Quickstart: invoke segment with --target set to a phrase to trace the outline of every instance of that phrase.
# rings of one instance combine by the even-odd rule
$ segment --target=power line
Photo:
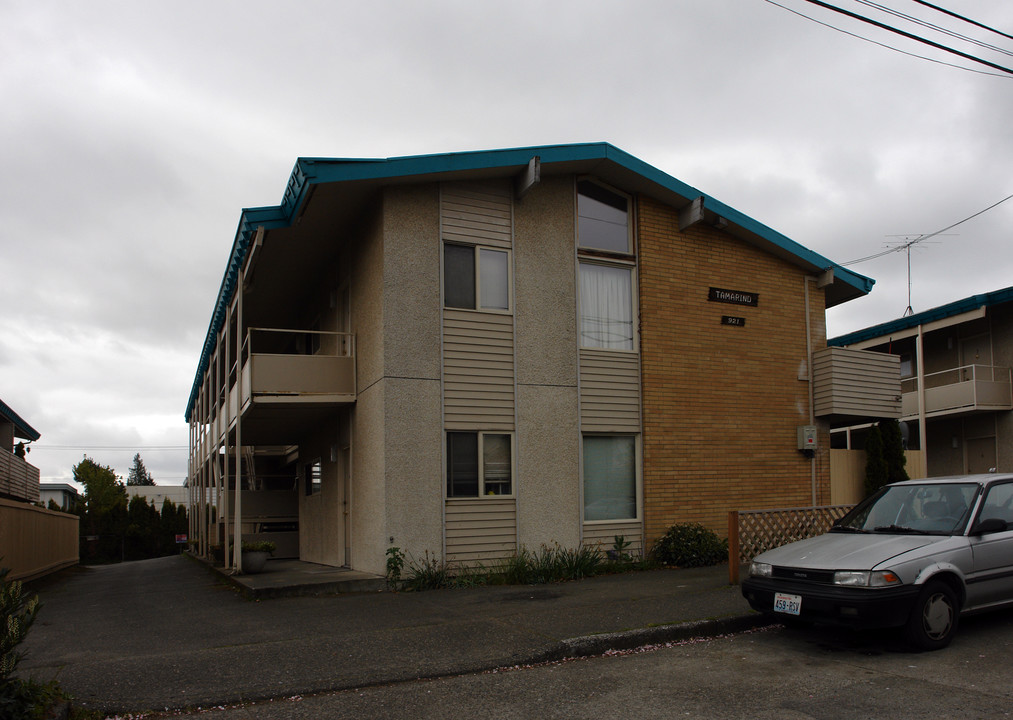
[[[950,16],[989,31],[1012,40],[1013,36],[951,11],[923,0],[914,0],[914,2],[933,9]]]
[[[89,445],[55,445],[34,443],[30,445],[33,451],[45,449],[73,450],[77,449],[84,450],[125,451],[139,452],[144,451],[178,451],[189,450],[188,446],[183,445],[161,446],[111,446]]]
[[[978,46],[982,48],[1010,56],[1013,56],[1013,51],[1009,51],[1002,48],[979,40],[902,12],[888,7],[872,0],[854,0],[858,3],[881,11],[912,23],[940,33]]]
[[[1001,200],[949,226],[929,234],[922,235],[912,240],[879,253],[843,263],[835,264],[839,267],[844,267],[864,262],[907,249],[913,245],[942,234],[949,230],[982,214],[1013,198],[1013,195],[1009,195]]]
[[[823,21],[781,4],[773,0],[763,0],[766,2],[798,16],[825,27],[855,38],[904,55],[960,70],[994,77],[1009,78],[1010,76],[955,64],[944,61],[898,48],[844,29]]]
[[[1013,69],[1008,68],[946,46],[928,39],[875,20],[854,12],[832,5],[821,0],[805,0],[810,3],[888,31],[958,56],[1004,72],[1013,75]]]

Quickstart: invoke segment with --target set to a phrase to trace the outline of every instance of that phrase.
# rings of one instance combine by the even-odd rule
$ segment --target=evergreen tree
[[[900,426],[897,420],[883,420],[879,424],[883,442],[883,455],[887,468],[887,477],[889,483],[904,481],[910,479],[905,469],[906,459]]]
[[[139,453],[134,455],[132,468],[128,471],[127,486],[153,486],[156,484],[153,478],[147,470]]]
[[[865,449],[867,458],[865,484],[866,496],[871,496],[883,486],[889,482],[887,465],[884,455],[884,445],[882,433],[878,425],[873,425],[868,432],[865,445]]]
[[[85,487],[83,502],[79,506],[80,524],[82,540],[81,557],[98,562],[114,561],[123,558],[123,538],[127,517],[128,498],[124,485],[118,481],[112,468],[100,465],[86,456],[73,469],[74,480]]]

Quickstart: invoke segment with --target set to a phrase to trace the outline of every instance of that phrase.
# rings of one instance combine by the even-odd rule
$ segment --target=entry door
[[[993,436],[985,438],[975,438],[966,440],[966,472],[970,474],[987,473],[997,466],[996,440]]]
[[[962,381],[969,381],[973,379],[982,380],[992,380],[990,370],[985,377],[983,368],[992,366],[991,346],[988,335],[979,335],[963,339],[959,343],[960,353],[959,363],[963,369],[961,377]],[[973,365],[985,366],[976,370],[969,367]]]

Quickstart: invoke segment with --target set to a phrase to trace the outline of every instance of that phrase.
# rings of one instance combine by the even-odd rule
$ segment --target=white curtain
[[[581,310],[580,329],[582,346],[609,349],[633,350],[632,271],[626,267],[580,263],[580,296]]]

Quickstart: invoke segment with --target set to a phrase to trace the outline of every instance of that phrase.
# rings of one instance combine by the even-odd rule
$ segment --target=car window
[[[1013,483],[1005,483],[993,486],[988,490],[982,505],[982,509],[979,515],[979,520],[1000,519],[1013,524]]]
[[[885,487],[879,494],[858,506],[838,523],[838,529],[867,532],[949,534],[961,534],[968,519],[979,486],[975,483],[927,484],[921,485],[902,485]]]

